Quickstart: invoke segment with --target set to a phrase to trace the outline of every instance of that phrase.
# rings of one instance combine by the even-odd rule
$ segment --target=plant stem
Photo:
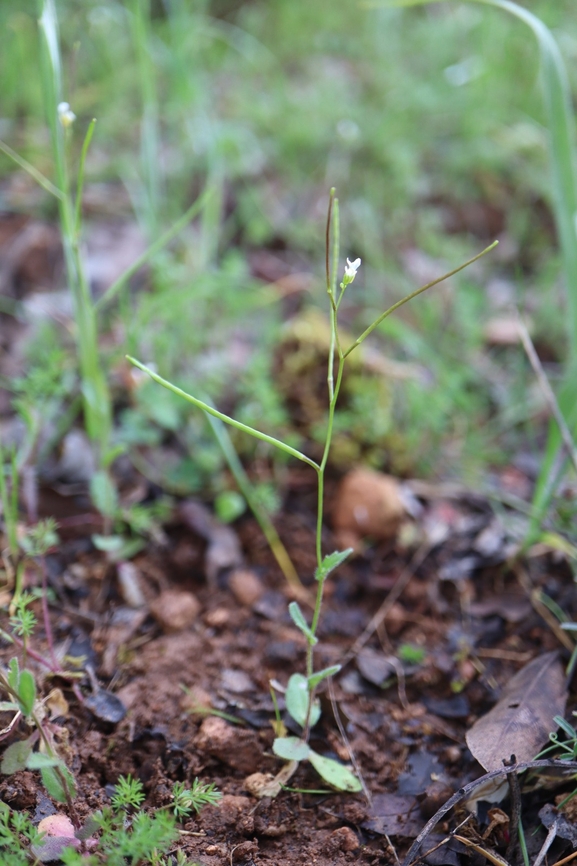
[[[148,367],[127,354],[126,358],[129,362],[146,373],[155,381],[203,411],[238,429],[272,445],[306,463],[318,472],[320,467],[315,461],[296,449],[277,439],[256,429],[244,424],[217,410],[208,404],[194,397],[161,377]]]
[[[345,358],[364,341],[381,322],[400,307],[420,294],[456,274],[476,261],[493,249],[498,245],[498,241],[495,241],[479,253],[461,265],[421,287],[403,298],[391,306],[372,323],[343,354],[343,358]]]

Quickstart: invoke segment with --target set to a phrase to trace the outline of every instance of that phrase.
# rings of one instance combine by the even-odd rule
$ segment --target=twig
[[[369,806],[372,806],[372,797],[365,783],[360,767],[348,738],[341,720],[339,711],[334,691],[334,685],[332,677],[328,677],[328,692],[334,717],[342,739],[348,751],[350,759],[357,777],[362,787],[362,789]]]
[[[556,836],[559,823],[559,816],[557,816],[548,831],[547,836],[534,862],[533,866],[540,866],[544,859]]]
[[[509,768],[515,767],[516,761],[515,755],[511,755],[510,761],[503,761],[505,767],[509,770],[507,777],[510,792],[511,804],[510,839],[506,851],[506,859],[510,862],[514,856],[515,862],[519,863],[519,858],[517,849],[519,838],[519,823],[521,819],[521,797],[519,781],[517,774]]]
[[[492,771],[467,784],[458,790],[435,814],[427,823],[410,848],[401,866],[412,866],[425,856],[418,852],[423,841],[447,813],[456,805],[463,800],[468,798],[476,788],[490,780],[505,776],[512,772],[517,772],[529,769],[548,768],[563,769],[575,773],[577,769],[577,761],[545,760],[537,760],[526,762],[522,762],[508,768],[503,767]]]
[[[488,851],[480,845],[465,837],[454,833],[453,838],[472,849],[483,856],[496,866],[510,866],[507,860],[494,852]]]

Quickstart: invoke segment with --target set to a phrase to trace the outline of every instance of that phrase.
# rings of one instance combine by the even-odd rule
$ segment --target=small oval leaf
[[[338,790],[350,792],[357,792],[362,790],[361,784],[355,775],[345,766],[332,759],[322,756],[310,749],[308,758],[323,780]]]
[[[5,750],[0,768],[0,771],[4,774],[11,775],[16,772],[25,768],[32,749],[32,745],[29,740],[14,742]]]
[[[28,717],[33,712],[36,696],[36,686],[33,674],[26,669],[21,672],[19,681],[18,694],[19,701],[23,714]]]
[[[300,674],[293,674],[290,678],[286,689],[285,698],[287,709],[292,718],[299,724],[304,727],[306,723],[310,697],[307,678]]]
[[[300,607],[296,601],[294,601],[289,604],[289,613],[294,623],[305,636],[311,645],[315,645],[318,641],[312,632],[305,619]]]
[[[309,757],[310,748],[306,742],[296,737],[283,737],[281,738],[276,738],[273,743],[273,750],[276,755],[286,760],[302,761]]]

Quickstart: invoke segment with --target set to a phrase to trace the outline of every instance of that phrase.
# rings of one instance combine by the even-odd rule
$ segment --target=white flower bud
[[[65,102],[62,102],[58,105],[57,110],[61,125],[66,129],[72,125],[76,118],[76,116],[70,107],[69,103]]]

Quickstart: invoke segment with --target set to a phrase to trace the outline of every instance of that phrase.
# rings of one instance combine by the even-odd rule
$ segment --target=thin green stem
[[[25,159],[18,154],[6,143],[0,140],[0,150],[24,170],[43,188],[52,195],[61,200],[64,198],[64,193],[39,171]]]
[[[494,241],[492,244],[463,264],[430,282],[426,284],[403,298],[391,306],[372,323],[343,354],[344,359],[365,340],[378,326],[382,321],[403,305],[427,290],[440,283],[461,271],[479,259],[493,249],[498,245],[498,241]]]
[[[327,273],[327,291],[331,305],[330,312],[331,320],[327,380],[329,399],[329,404],[334,399],[334,364],[335,344],[339,342],[336,321],[337,304],[335,298],[336,275],[338,266],[340,235],[339,206],[338,200],[335,196],[334,187],[331,191],[330,204],[327,223],[326,241],[327,245],[326,253]],[[329,265],[329,257],[331,242],[331,227],[332,229],[332,248],[333,252],[332,263],[332,271]]]
[[[149,368],[127,354],[126,358],[129,362],[147,374],[156,382],[181,397],[196,407],[230,425],[254,437],[274,446],[288,454],[306,463],[318,472],[320,467],[315,461],[296,449],[277,439],[256,429],[244,424],[217,410],[208,404],[196,398],[164,379]]]
[[[330,191],[326,224],[325,241],[325,259],[326,281],[326,287],[328,295],[330,296],[332,287],[331,278],[330,258],[331,238],[331,223],[333,204],[336,190],[333,186]]]
[[[59,213],[67,275],[73,298],[76,329],[76,341],[79,361],[84,411],[87,432],[92,442],[96,445],[98,462],[102,463],[108,447],[111,424],[111,401],[106,379],[100,364],[95,316],[79,246],[77,215],[70,192],[65,134],[71,130],[63,128],[58,115],[57,107],[62,101],[62,82],[58,27],[58,22],[54,0],[43,0],[40,24],[44,36],[45,58],[45,81],[47,89],[47,106],[58,187],[64,192],[59,201]]]
[[[84,140],[81,152],[78,175],[76,194],[75,217],[74,223],[76,236],[79,234],[81,226],[81,217],[82,197],[85,173],[85,164],[88,151],[92,138],[97,119],[93,118],[88,127]]]

